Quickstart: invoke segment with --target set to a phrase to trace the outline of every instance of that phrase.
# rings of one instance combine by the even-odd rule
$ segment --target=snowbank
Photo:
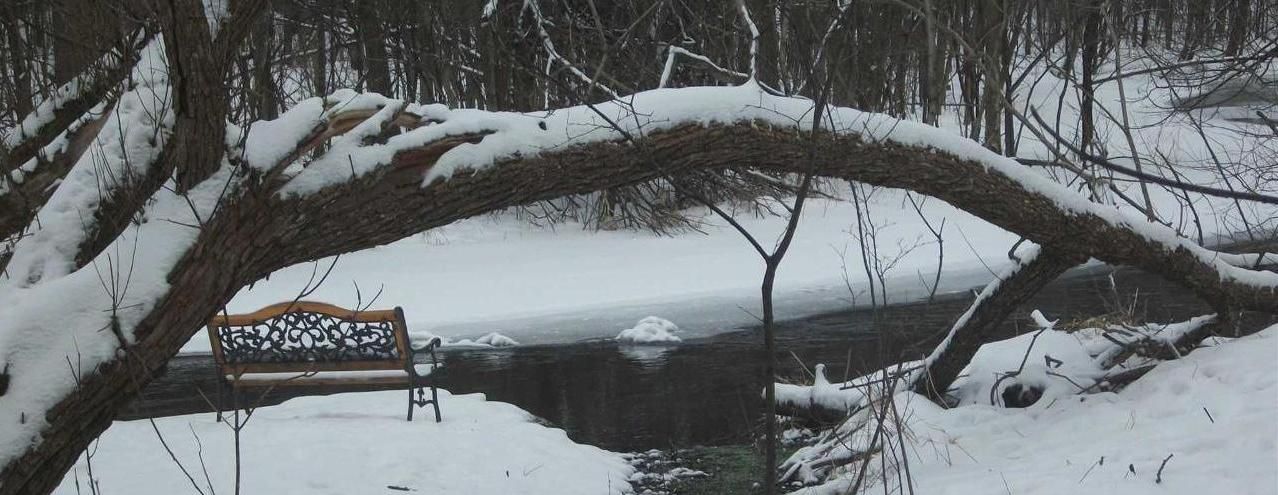
[[[352,494],[409,493],[598,495],[629,493],[633,468],[621,455],[572,442],[562,430],[540,426],[529,414],[510,404],[486,401],[482,394],[454,395],[440,390],[443,424],[427,420],[405,421],[403,391],[374,392],[299,398],[256,411],[242,434],[243,490],[247,493],[278,494]],[[92,458],[93,472],[103,493],[158,495],[194,492],[189,482],[169,457],[147,421],[116,422],[102,437]],[[179,460],[209,494],[200,463],[201,456],[217,493],[232,493],[234,478],[234,447],[231,431],[210,413],[157,419],[157,426]],[[86,466],[83,457],[55,493],[64,495],[87,493]]]
[[[982,404],[945,410],[910,392],[895,397],[906,424],[910,472],[916,493],[936,494],[1009,493],[1020,495],[1073,494],[1077,493],[1140,495],[1223,493],[1269,495],[1278,491],[1278,421],[1278,375],[1273,358],[1278,352],[1277,325],[1255,335],[1197,350],[1183,359],[1165,362],[1118,394],[1104,393],[1036,403],[1027,409],[1009,409]],[[826,484],[793,492],[805,495],[844,493],[855,477],[854,471]],[[880,477],[867,477],[865,493],[879,492]],[[1166,458],[1159,483],[1158,471]],[[895,485],[894,474],[887,479]]]
[[[678,327],[672,322],[656,316],[649,316],[639,321],[634,327],[620,331],[615,340],[623,343],[638,344],[650,344],[679,343],[683,339],[673,334],[679,331]]]
[[[959,405],[982,404],[1005,405],[1004,393],[1016,394],[1014,387],[1018,386],[1026,393],[1032,388],[1035,395],[1041,394],[1041,400],[1050,400],[1078,394],[1080,388],[1092,385],[1104,372],[1078,336],[1053,329],[1055,322],[1048,322],[1038,310],[1031,313],[1040,330],[1008,339],[982,345],[952,385],[952,393],[959,401]]]
[[[441,347],[511,347],[521,345],[516,340],[496,332],[491,332],[475,339],[464,338],[455,340],[447,337],[442,337],[428,331],[411,331],[409,336],[414,348],[421,348],[433,339],[438,338],[441,342]]]
[[[475,340],[475,344],[497,347],[505,347],[518,346],[519,342],[511,338],[496,332],[492,332]]]

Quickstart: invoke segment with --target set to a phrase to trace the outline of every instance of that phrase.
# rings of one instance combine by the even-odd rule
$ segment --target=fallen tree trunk
[[[944,340],[925,361],[924,367],[911,388],[939,403],[944,403],[946,394],[952,384],[982,345],[990,341],[990,336],[1012,312],[1069,269],[1085,261],[1084,257],[1049,250],[1033,249],[1017,267],[986,286],[969,308],[959,317]]]

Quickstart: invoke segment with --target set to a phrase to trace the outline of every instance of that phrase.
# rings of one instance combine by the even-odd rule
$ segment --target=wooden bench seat
[[[229,383],[234,381],[237,386],[246,387],[277,386],[282,384],[293,385],[336,385],[359,384],[402,384],[412,377],[412,373],[402,370],[369,370],[365,371],[341,371],[246,373],[237,378],[233,375],[224,375],[223,379]],[[414,366],[417,377],[428,377],[434,370],[434,365],[418,364]]]
[[[407,419],[411,422],[415,407],[433,406],[437,423],[442,420],[438,402],[438,391],[430,377],[441,368],[434,353],[441,340],[436,337],[419,349],[414,349],[409,339],[402,309],[363,311],[355,311],[324,303],[305,301],[292,301],[273,305],[248,314],[215,316],[207,326],[218,375],[231,389],[250,388],[331,385],[370,385],[403,384],[408,388],[409,398]],[[430,363],[414,363],[416,353],[429,353]]]

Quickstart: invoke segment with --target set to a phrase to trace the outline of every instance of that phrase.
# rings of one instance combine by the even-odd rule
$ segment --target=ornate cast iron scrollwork
[[[352,321],[321,313],[307,312],[290,312],[278,315],[252,325],[234,326],[222,326],[217,329],[225,362],[231,364],[286,362],[313,362],[395,360],[401,358],[396,342],[392,321]]]

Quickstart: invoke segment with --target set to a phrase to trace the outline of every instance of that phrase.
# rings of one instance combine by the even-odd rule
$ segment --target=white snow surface
[[[678,343],[683,340],[674,334],[680,330],[673,322],[656,316],[650,316],[642,319],[632,327],[621,331],[615,339],[619,342],[633,344],[655,344]]]
[[[403,493],[389,487],[408,488],[412,493],[492,495],[594,495],[631,493],[628,481],[634,470],[621,455],[571,441],[562,430],[539,425],[531,415],[512,405],[484,400],[483,394],[453,395],[441,389],[440,400],[443,423],[435,423],[431,414],[419,414],[412,423],[405,420],[405,398],[402,391],[368,392],[292,399],[278,406],[258,409],[242,433],[243,492],[247,493],[324,495]],[[169,457],[147,420],[116,422],[101,437],[91,462],[102,492],[153,495],[194,492],[185,476]],[[179,460],[209,494],[200,461],[201,455],[216,493],[233,492],[235,458],[232,431],[207,413],[156,419],[158,429]],[[54,493],[62,495],[87,493],[85,460],[83,456]]]
[[[425,347],[431,340],[436,338],[440,339],[440,347],[488,347],[495,348],[520,346],[519,341],[496,332],[491,332],[475,338],[465,338],[455,339],[436,335],[428,331],[410,331],[409,336],[415,348]]]
[[[828,411],[852,411],[865,404],[871,399],[882,397],[887,386],[891,385],[894,389],[909,388],[904,386],[912,381],[916,371],[921,369],[924,362],[920,360],[901,363],[875,373],[868,374],[843,382],[831,383],[825,373],[825,364],[818,363],[813,370],[813,384],[809,386],[784,383],[775,383],[776,403],[811,409],[814,405]]]
[[[1011,493],[1019,495],[1073,494],[1077,493],[1127,495],[1196,495],[1207,493],[1270,495],[1278,492],[1278,405],[1278,371],[1273,358],[1278,354],[1278,329],[1277,325],[1254,335],[1195,351],[1183,359],[1165,362],[1119,393],[1105,393],[1040,401],[1027,409],[1010,409],[980,404],[945,410],[912,393],[900,393],[894,398],[903,418],[914,493],[967,495],[977,493]],[[855,468],[822,485],[796,490],[795,495],[843,494],[856,475]],[[867,476],[866,494],[882,492],[878,475]],[[1156,481],[1161,464],[1169,455],[1160,483]],[[895,473],[889,475],[890,490],[897,490]]]
[[[448,341],[443,345],[454,347],[509,347],[520,346],[519,342],[511,338],[496,332],[491,332],[475,339],[462,339],[455,341]]]
[[[521,345],[516,340],[496,332],[492,332],[475,340],[475,343],[481,345],[486,345],[494,347],[508,347]]]
[[[990,404],[991,396],[1000,406],[1002,391],[1014,384],[1041,389],[1043,393],[1040,401],[1049,401],[1077,394],[1081,387],[1091,386],[1104,372],[1088,350],[1080,335],[1053,330],[1048,324],[1039,330],[1004,340],[982,345],[952,385],[951,392],[959,401],[960,405],[977,404]]]

